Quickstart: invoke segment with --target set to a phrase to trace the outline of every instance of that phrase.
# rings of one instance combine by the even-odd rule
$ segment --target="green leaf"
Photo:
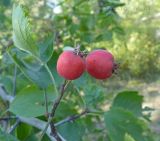
[[[0,83],[2,83],[3,84],[6,91],[11,94],[13,89],[13,80],[12,76],[6,75],[2,76],[0,78]]]
[[[17,138],[9,134],[5,133],[0,130],[0,141],[19,141]]]
[[[39,45],[40,57],[40,58],[42,61],[43,62],[48,62],[51,57],[53,53],[53,40],[54,40],[53,36],[51,37],[47,37],[45,41]]]
[[[112,108],[120,107],[124,109],[128,110],[137,116],[142,116],[142,108],[143,96],[138,95],[138,92],[134,91],[125,91],[120,93],[115,97],[115,98],[112,105]]]
[[[24,123],[20,123],[16,129],[16,134],[17,138],[21,140],[22,141],[23,141],[30,135],[32,131],[32,127],[31,126]]]
[[[10,56],[15,63],[28,79],[32,81],[40,87],[43,88],[49,87],[47,86],[51,84],[51,80],[49,75],[43,64],[33,56],[18,49],[15,50],[10,50],[9,53]]]
[[[82,36],[81,37],[84,42],[91,43],[93,42],[94,38],[93,34],[89,33],[84,33],[80,35]]]
[[[11,2],[11,0],[2,0],[2,2],[4,5],[5,6],[10,6]]]
[[[21,73],[17,75],[16,80],[16,93],[20,92],[20,91],[26,87],[27,85],[31,85],[35,84],[33,83],[26,77],[25,76],[23,73]]]
[[[120,35],[125,35],[125,32],[123,28],[119,26],[120,27],[116,26],[118,27],[114,27],[112,30],[112,32],[114,32]]]
[[[133,138],[136,140],[134,141],[151,141],[149,140],[148,140],[146,135],[144,133],[144,128],[146,128],[145,122],[137,118],[130,112],[121,108],[114,108],[109,111],[105,113],[105,122],[109,138],[112,140],[110,141],[124,141],[125,139],[125,135],[127,134]]]
[[[68,117],[68,115],[72,115],[77,113],[76,109],[74,108],[75,104],[74,106],[71,100],[68,104],[68,101],[66,100],[67,101],[62,101],[58,107],[56,111],[56,117],[63,119],[64,117]]]
[[[111,6],[115,7],[124,6],[126,4],[124,3],[123,3],[118,0],[106,0],[105,3],[106,6]]]
[[[92,108],[95,107],[97,107],[97,104],[101,103],[102,100],[103,102],[104,95],[103,88],[99,86],[99,88],[97,88],[96,84],[90,84],[89,88],[86,84],[86,86],[84,86],[84,92],[85,94],[84,99],[86,103],[86,105]]]
[[[27,17],[25,15],[21,6],[15,6],[13,7],[12,18],[13,34],[13,38],[15,46],[20,49],[32,54],[38,57],[39,55],[38,48],[33,38],[33,36],[30,30],[30,29]]]
[[[43,91],[37,88],[38,87],[31,86],[27,86],[27,87],[23,89],[20,93],[17,94],[14,100],[11,104],[9,110],[10,108],[10,111],[17,115],[27,117],[35,117],[40,116],[45,114],[45,106],[44,95]],[[47,91],[48,102],[49,110],[51,109],[53,100],[54,100],[56,95],[57,94],[53,95],[54,91],[52,88],[48,88]]]
[[[85,126],[84,128],[83,123],[77,120],[78,121],[76,121],[72,123],[67,123],[59,127],[58,126],[58,130],[63,136],[67,141],[82,141],[82,136],[84,135],[85,131]]]
[[[13,61],[7,53],[6,51],[3,55],[2,62],[2,63],[6,65],[10,65],[14,63]]]
[[[105,32],[97,36],[95,40],[97,41],[95,42],[103,41],[107,41],[112,39],[112,32],[108,31],[105,31]]]

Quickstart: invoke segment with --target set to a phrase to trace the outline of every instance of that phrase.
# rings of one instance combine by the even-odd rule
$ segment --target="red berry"
[[[84,58],[82,58],[78,55],[76,54],[72,51],[65,51],[59,56],[57,64],[57,70],[59,75],[68,80],[73,80],[79,78],[81,76],[85,69],[85,63],[83,59]]]
[[[89,74],[97,79],[105,79],[111,77],[114,67],[114,58],[112,54],[104,50],[96,50],[94,51],[93,51],[89,54],[87,55],[86,60],[86,67],[87,71]]]

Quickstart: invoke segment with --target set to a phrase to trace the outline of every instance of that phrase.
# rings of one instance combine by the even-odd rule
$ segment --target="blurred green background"
[[[96,81],[107,93],[112,94],[124,90],[138,90],[144,97],[144,106],[148,106],[155,109],[152,114],[152,118],[153,122],[151,126],[155,135],[155,140],[160,141],[160,136],[158,135],[160,131],[160,100],[159,102],[160,96],[160,0],[124,0],[113,3],[106,3],[103,0],[99,2],[99,8],[97,8],[97,1],[79,0],[5,0],[0,0],[0,81],[5,85],[7,90],[11,92],[12,84],[12,77],[14,73],[14,66],[10,61],[6,53],[6,49],[13,46],[12,39],[12,25],[11,21],[12,9],[13,4],[22,4],[25,10],[25,14],[29,16],[29,20],[35,39],[40,43],[45,37],[55,33],[56,37],[55,48],[56,52],[61,52],[63,47],[70,46],[74,47],[75,45],[80,44],[82,48],[90,51],[97,48],[105,48],[114,54],[116,62],[120,64],[118,72],[113,77],[106,81]]]

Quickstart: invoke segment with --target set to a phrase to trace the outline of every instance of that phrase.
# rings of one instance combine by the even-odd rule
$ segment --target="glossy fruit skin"
[[[85,63],[84,59],[80,57],[80,56],[76,54],[72,51],[64,51],[59,57],[57,63],[57,71],[59,75],[67,80],[73,80],[78,78],[82,75],[85,70]]]
[[[93,77],[97,79],[106,79],[112,76],[112,74],[114,67],[114,58],[112,54],[107,51],[103,50],[95,50],[93,51],[89,54],[87,55],[86,60],[86,69],[89,74]]]

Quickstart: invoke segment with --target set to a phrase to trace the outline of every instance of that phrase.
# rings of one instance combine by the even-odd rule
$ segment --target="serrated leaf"
[[[72,123],[67,123],[59,127],[58,126],[58,130],[63,136],[67,141],[81,141],[83,136],[85,132],[85,126],[84,128],[83,123],[77,120],[78,121],[76,121]]]
[[[38,48],[32,36],[33,36],[30,30],[30,29],[27,17],[25,15],[21,6],[15,6],[13,7],[12,18],[13,34],[13,38],[15,46],[20,49],[32,54],[38,57],[39,55]]]
[[[120,107],[130,111],[131,112],[135,115],[138,116],[142,116],[142,108],[143,96],[138,95],[138,92],[134,91],[123,91],[125,92],[120,92],[115,98],[112,104],[112,108]]]
[[[35,117],[40,116],[45,114],[45,109],[44,92],[36,87],[34,86],[29,86],[25,88],[22,91],[17,94],[14,100],[10,105],[10,106],[9,110],[15,114],[20,116],[29,117]],[[55,99],[56,95],[57,94],[53,95],[54,94],[54,90],[50,88],[48,90],[47,88],[47,93],[49,110],[51,109],[53,100]]]
[[[149,140],[148,140],[144,133],[144,130],[143,130],[146,125],[145,124],[143,121],[137,118],[130,112],[121,108],[114,108],[109,111],[105,113],[105,122],[108,133],[108,135],[111,140],[112,141],[125,141],[125,135],[127,134],[133,138],[136,140],[134,141],[151,141]]]
[[[14,62],[24,74],[27,78],[39,86],[39,87],[44,88],[49,87],[47,86],[51,84],[51,80],[49,75],[43,64],[32,55],[27,53],[25,53],[22,51],[18,49],[15,50],[17,51],[10,50],[9,52],[10,56]]]
[[[44,62],[48,62],[51,57],[53,53],[53,39],[54,41],[53,37],[47,37],[44,42],[39,45],[40,57],[41,61]]]
[[[19,141],[17,138],[9,134],[5,133],[0,130],[0,141]]]

